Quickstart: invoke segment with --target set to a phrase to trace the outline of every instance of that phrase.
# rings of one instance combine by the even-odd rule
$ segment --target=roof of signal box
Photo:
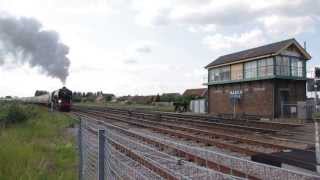
[[[234,53],[226,55],[221,56],[206,66],[205,68],[222,65],[225,64],[231,64],[240,61],[244,61],[270,55],[276,55],[280,53],[283,50],[294,44],[304,56],[306,60],[312,59],[309,53],[294,39],[288,39],[282,41],[269,44],[254,48]]]

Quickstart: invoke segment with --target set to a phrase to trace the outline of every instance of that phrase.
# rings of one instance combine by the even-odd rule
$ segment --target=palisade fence
[[[297,103],[281,103],[281,117],[284,118],[296,118],[305,120],[306,119],[312,119],[312,115],[314,112],[318,112],[315,104],[317,104],[312,100],[309,100],[305,101],[301,101]]]
[[[166,139],[148,135],[138,132],[125,129],[118,131],[120,127],[112,125],[91,117],[79,115],[80,125],[78,133],[79,159],[79,180],[116,180],[120,179],[137,180],[164,179],[204,179],[208,180],[223,179],[245,179],[252,177],[257,177],[257,179],[301,180],[302,179],[320,179],[320,177],[266,165],[227,155],[216,152],[190,146],[174,142]],[[125,131],[136,134],[138,136],[143,136],[150,139],[193,154],[214,162],[221,165],[217,169],[223,169],[223,166],[246,173],[246,177],[242,178],[234,176],[232,170],[227,175],[204,167],[201,167],[187,161],[179,163],[181,159],[153,149],[145,144],[140,142],[135,139],[131,138],[121,131]],[[126,147],[131,150],[126,151],[118,147]],[[137,158],[139,155],[142,159]]]
[[[295,104],[291,104],[281,103],[281,117],[284,118],[297,118],[298,116],[298,106],[295,102]]]

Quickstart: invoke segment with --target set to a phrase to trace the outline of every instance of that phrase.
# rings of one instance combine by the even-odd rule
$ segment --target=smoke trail
[[[43,30],[41,23],[36,20],[37,19],[22,17],[19,18],[6,15],[0,14],[0,66],[6,63],[5,59],[9,59],[16,63],[28,64],[32,67],[40,67],[41,72],[51,77],[59,78],[64,84],[69,74],[70,60],[66,57],[69,52],[69,48],[65,45],[60,42],[59,36],[56,31],[51,31]]]

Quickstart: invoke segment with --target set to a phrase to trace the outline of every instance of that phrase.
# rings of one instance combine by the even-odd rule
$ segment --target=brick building
[[[196,89],[188,89],[184,91],[183,96],[186,96],[198,98],[207,98],[207,88],[200,88]]]
[[[227,55],[221,56],[207,66],[208,72],[208,112],[214,114],[233,114],[235,111],[237,115],[245,114],[252,115],[256,115],[269,118],[277,118],[282,114],[281,109],[283,104],[295,104],[299,101],[306,101],[306,62],[312,58],[301,45],[294,39],[290,39],[283,41],[274,43],[251,49]]]

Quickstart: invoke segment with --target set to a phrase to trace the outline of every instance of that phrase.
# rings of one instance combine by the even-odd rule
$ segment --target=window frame
[[[223,67],[219,67],[208,70],[210,71],[209,75],[210,73],[209,81],[212,82],[216,82],[227,81],[231,80],[231,67],[229,66],[221,66]]]
[[[266,77],[273,76],[274,74],[274,66],[273,57],[270,57],[268,58],[261,59],[256,61],[258,61],[258,67],[257,65],[258,71],[258,77]],[[263,65],[264,64],[262,67],[262,61],[263,63],[264,61]]]
[[[297,57],[291,57],[291,76],[294,77],[304,77],[304,64],[302,59]]]
[[[244,79],[253,79],[258,77],[258,65],[257,61],[248,61],[250,62],[245,62],[244,65],[243,70],[244,68]]]

